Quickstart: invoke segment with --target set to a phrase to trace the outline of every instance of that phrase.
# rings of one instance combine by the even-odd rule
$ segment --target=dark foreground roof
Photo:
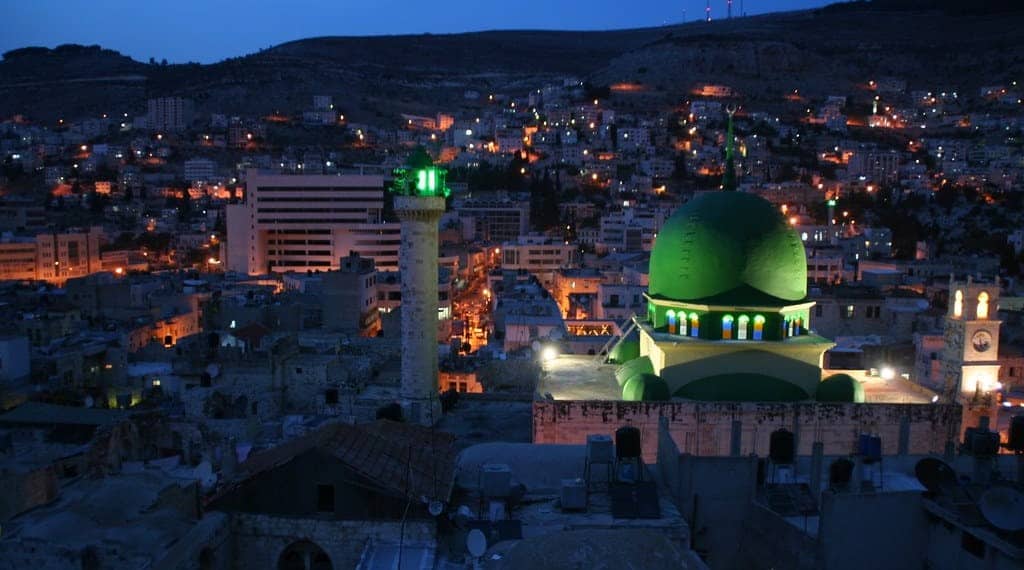
[[[358,474],[372,481],[391,494],[417,501],[426,500],[447,501],[454,483],[456,451],[453,446],[455,436],[426,427],[385,420],[378,420],[372,423],[353,425],[338,423],[327,424],[316,431],[255,455],[239,465],[239,474],[235,484],[289,462],[296,457],[311,450],[316,450],[334,457]]]

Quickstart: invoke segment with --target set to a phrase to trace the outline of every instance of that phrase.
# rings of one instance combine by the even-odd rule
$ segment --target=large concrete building
[[[379,270],[398,269],[400,225],[383,222],[384,194],[384,178],[380,176],[342,175],[277,175],[248,172],[245,203],[227,206],[227,270],[252,275],[279,272],[338,269],[341,258],[353,253],[373,259]]]

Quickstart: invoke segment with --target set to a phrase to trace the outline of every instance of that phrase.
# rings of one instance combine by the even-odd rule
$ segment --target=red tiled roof
[[[422,499],[447,501],[454,483],[456,452],[453,447],[454,435],[424,427],[385,420],[379,420],[370,424],[354,425],[338,423],[325,425],[316,431],[254,455],[238,467],[243,480],[285,464],[297,456],[313,449],[332,455],[358,474],[372,481],[390,493],[418,501]]]

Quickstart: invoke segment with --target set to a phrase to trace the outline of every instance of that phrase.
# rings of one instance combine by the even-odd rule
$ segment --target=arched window
[[[316,544],[306,541],[300,541],[290,545],[280,556],[278,560],[278,570],[333,570],[333,565],[328,555]]]
[[[792,337],[796,335],[796,327],[797,319],[790,319],[786,322],[788,322],[788,336]]]
[[[667,329],[670,334],[677,334],[677,316],[674,310],[670,309],[666,313]]]
[[[692,337],[699,337],[699,316],[695,313],[690,313],[690,328],[689,335]]]
[[[978,296],[978,300],[976,314],[976,318],[980,320],[988,319],[989,307],[989,296],[987,292],[981,292]]]
[[[747,340],[748,338],[749,317],[745,315],[741,315],[737,322],[737,340]]]
[[[804,327],[803,325],[803,321],[802,317],[798,317],[795,321],[794,334],[796,336],[803,334]]]
[[[733,324],[734,320],[731,315],[725,315],[722,319],[722,340],[731,340],[733,336]]]
[[[754,319],[753,340],[763,340],[763,333],[765,321],[764,317],[760,315],[756,315]]]
[[[958,318],[962,316],[963,306],[963,293],[960,289],[955,292],[954,299],[953,311],[954,317]]]

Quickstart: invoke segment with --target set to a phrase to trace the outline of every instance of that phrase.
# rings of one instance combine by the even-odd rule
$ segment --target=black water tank
[[[774,464],[792,464],[794,460],[795,452],[794,448],[795,444],[795,438],[793,433],[785,429],[781,429],[771,432],[769,446],[769,457]]]
[[[832,488],[847,486],[851,480],[854,467],[854,463],[848,459],[844,458],[840,458],[831,463],[829,470],[829,483]]]
[[[1007,447],[1016,452],[1024,452],[1024,414],[1020,415],[1017,415],[1012,418],[1009,433]]]
[[[615,435],[615,444],[617,457],[620,459],[631,459],[641,457],[641,434],[638,428],[631,426],[625,426],[616,430]]]

